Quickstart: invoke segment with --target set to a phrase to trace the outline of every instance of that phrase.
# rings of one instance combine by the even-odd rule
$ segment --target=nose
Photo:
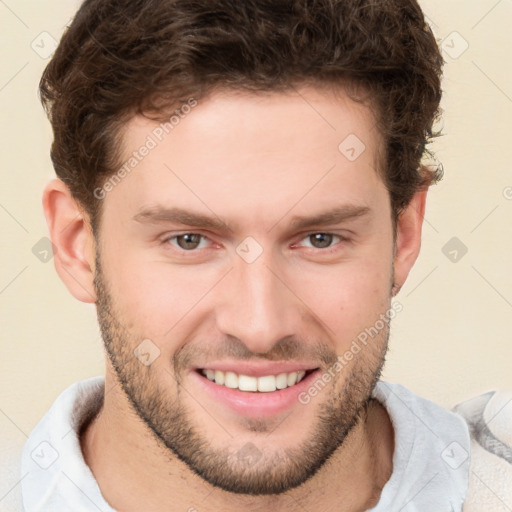
[[[217,308],[216,316],[217,326],[222,333],[236,337],[252,352],[256,354],[263,354],[269,351],[280,339],[297,334],[300,327],[301,309],[301,302],[292,292],[285,276],[268,257],[264,257],[265,251],[256,261],[249,263],[240,258],[235,259],[234,267],[223,282],[223,301]]]

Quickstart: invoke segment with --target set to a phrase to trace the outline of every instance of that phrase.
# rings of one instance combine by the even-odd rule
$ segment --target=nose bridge
[[[249,263],[240,257],[235,260],[234,268],[226,281],[226,294],[220,311],[217,311],[218,326],[222,332],[236,337],[246,345],[248,349],[255,353],[267,353],[279,339],[294,334],[293,328],[298,329],[298,305],[294,303],[292,294],[283,283],[275,274],[280,275],[274,268],[270,251],[266,255],[265,251],[254,261]]]

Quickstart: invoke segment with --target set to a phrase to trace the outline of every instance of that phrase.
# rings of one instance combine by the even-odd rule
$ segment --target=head
[[[109,368],[130,407],[163,448],[209,482],[230,492],[271,495],[299,485],[316,473],[364,417],[386,354],[392,297],[401,288],[418,254],[427,187],[441,176],[422,164],[439,110],[442,58],[416,0],[280,2],[86,0],[64,35],[41,80],[41,96],[55,132],[51,155],[58,178],[45,190],[44,207],[57,252],[55,260],[58,273],[77,299],[96,303]],[[203,373],[236,365],[249,376],[257,365],[272,363],[308,371],[296,388],[304,393],[327,373],[330,377],[311,400],[297,399],[283,409],[262,406],[256,393],[254,406],[225,404]],[[351,349],[363,332],[372,332],[370,337]],[[354,355],[339,363],[348,350]]]

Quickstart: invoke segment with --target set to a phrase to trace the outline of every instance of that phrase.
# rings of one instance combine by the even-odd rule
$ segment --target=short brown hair
[[[382,175],[388,189],[395,218],[418,190],[438,180],[442,169],[432,170],[421,164],[428,143],[434,137],[433,126],[439,115],[443,60],[437,43],[416,0],[85,0],[61,40],[41,79],[40,86],[41,100],[53,127],[52,161],[57,174],[69,187],[73,195],[89,214],[94,228],[100,217],[100,202],[92,193],[121,166],[121,138],[123,126],[135,113],[158,119],[188,98],[200,99],[218,87],[256,92],[288,91],[302,84],[352,85],[367,92],[384,143]]]

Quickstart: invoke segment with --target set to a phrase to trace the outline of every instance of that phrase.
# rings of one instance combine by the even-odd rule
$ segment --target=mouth
[[[228,388],[246,392],[269,393],[295,386],[317,369],[306,370],[302,370],[265,375],[259,377],[240,374],[230,371],[226,371],[211,369],[198,369],[197,372],[202,376],[220,386],[224,386]]]
[[[226,408],[237,415],[249,418],[270,418],[289,413],[295,408],[299,414],[304,414],[306,407],[300,398],[315,382],[321,374],[320,368],[316,367],[287,363],[257,367],[241,363],[219,364],[214,363],[208,368],[196,368],[189,374],[191,378],[192,392],[196,390],[202,396],[213,404],[214,409],[220,413]]]

